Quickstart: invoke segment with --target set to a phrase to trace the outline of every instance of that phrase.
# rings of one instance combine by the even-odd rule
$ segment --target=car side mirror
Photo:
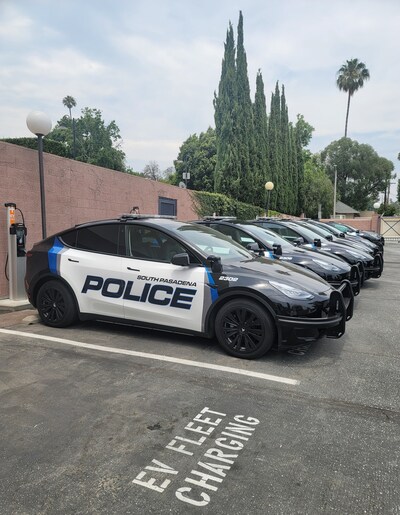
[[[207,257],[207,261],[210,263],[212,272],[215,273],[221,273],[223,268],[222,265],[221,258],[214,255],[211,255]]]
[[[321,240],[319,238],[315,238],[317,239],[314,239],[314,244],[317,248],[321,248],[322,244],[321,245]]]
[[[297,246],[299,246],[305,243],[305,241],[303,237],[299,237],[292,241],[294,242],[293,243]]]
[[[257,242],[255,242],[247,244],[246,249],[253,252],[260,253],[262,250]]]
[[[341,232],[339,233],[339,237],[344,238],[345,238],[345,233]]]
[[[333,235],[327,235],[326,238],[328,241],[333,241]]]
[[[279,244],[274,244],[273,247],[273,251],[274,255],[278,256],[282,256],[282,246]]]
[[[189,266],[190,264],[190,259],[188,254],[186,253],[179,253],[174,255],[173,255],[171,259],[171,263],[175,265],[182,266]]]

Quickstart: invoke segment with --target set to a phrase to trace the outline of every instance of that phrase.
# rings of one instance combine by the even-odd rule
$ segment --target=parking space
[[[399,461],[400,415],[399,336],[400,328],[400,245],[392,244],[385,247],[385,269],[382,278],[368,281],[356,301],[354,316],[341,340],[324,340],[285,352],[271,352],[255,362],[228,357],[214,341],[96,322],[85,323],[60,331],[37,323],[34,310],[0,315],[0,505],[2,514],[59,513],[257,513],[400,513]]]

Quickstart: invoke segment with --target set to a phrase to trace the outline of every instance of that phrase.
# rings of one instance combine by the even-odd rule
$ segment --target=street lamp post
[[[38,111],[33,111],[28,114],[26,121],[28,129],[38,137],[38,148],[39,170],[40,189],[41,207],[42,229],[42,238],[46,239],[46,219],[45,198],[44,177],[43,154],[43,137],[49,133],[52,127],[51,119],[45,113]]]
[[[266,215],[268,218],[269,208],[270,193],[274,188],[274,183],[270,181],[269,181],[265,183],[265,188],[267,192],[266,205]]]

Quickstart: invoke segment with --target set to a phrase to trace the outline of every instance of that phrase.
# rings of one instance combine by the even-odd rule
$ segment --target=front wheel
[[[276,337],[276,332],[274,324],[268,312],[260,305],[253,301],[243,298],[229,301],[221,307],[217,314],[215,322],[215,330],[218,341],[225,351],[234,356],[247,359],[253,359],[258,358],[265,354],[272,346]]]
[[[74,299],[69,290],[59,281],[52,280],[43,284],[38,291],[37,300],[37,307],[41,320],[47,325],[54,327],[65,327],[72,324],[77,318],[77,311]]]

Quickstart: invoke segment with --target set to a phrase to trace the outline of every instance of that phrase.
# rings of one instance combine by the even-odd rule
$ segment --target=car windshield
[[[311,230],[312,231],[322,236],[327,237],[331,237],[332,235],[333,234],[329,231],[319,226],[316,226],[312,224],[306,223],[303,222],[305,226]]]
[[[334,227],[335,227],[339,230],[345,233],[352,232],[353,230],[348,226],[338,223],[334,223]]]
[[[172,229],[178,233],[180,237],[184,238],[187,242],[195,247],[205,255],[213,255],[221,258],[222,263],[240,260],[253,259],[253,255],[229,237],[219,232],[205,226],[196,224],[183,224]]]
[[[253,235],[264,241],[271,246],[276,245],[281,245],[282,249],[293,250],[293,245],[283,238],[272,231],[262,227],[254,225],[248,224],[239,224],[238,226],[243,228],[243,229],[247,230]]]
[[[321,236],[314,231],[300,224],[295,224],[295,226],[289,225],[288,226],[295,230],[297,230],[301,235],[309,240],[314,241],[315,238],[320,239],[326,243],[327,243],[327,240],[322,236]]]

